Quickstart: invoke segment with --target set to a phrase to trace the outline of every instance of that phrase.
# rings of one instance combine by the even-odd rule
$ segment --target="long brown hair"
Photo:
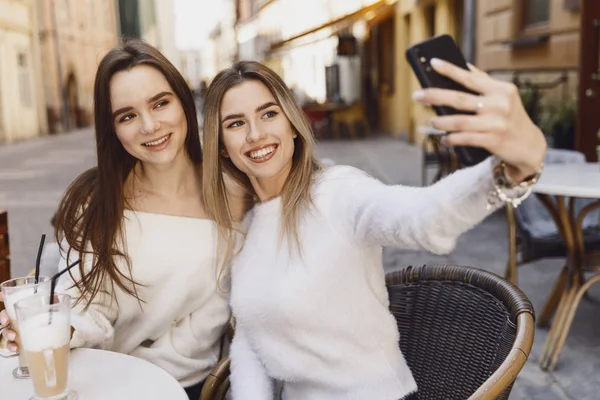
[[[314,137],[306,115],[296,102],[292,93],[281,78],[273,71],[260,63],[252,61],[241,61],[218,73],[209,86],[206,97],[203,135],[205,161],[211,167],[203,169],[203,189],[205,208],[209,216],[217,222],[220,238],[225,238],[228,244],[225,260],[227,262],[232,253],[234,220],[227,200],[227,192],[222,173],[227,173],[247,190],[251,194],[256,194],[247,176],[235,166],[231,160],[222,154],[224,148],[221,138],[222,132],[220,111],[222,100],[229,89],[249,80],[261,82],[269,89],[286,116],[297,135],[292,162],[292,168],[283,188],[282,197],[283,211],[282,236],[288,233],[288,239],[294,238],[299,246],[298,229],[300,214],[307,210],[310,204],[310,187],[316,172],[321,166],[314,156]]]
[[[62,252],[66,252],[66,259],[72,262],[71,251],[86,258],[86,266],[80,265],[81,277],[75,283],[81,293],[79,301],[85,300],[87,308],[99,291],[109,290],[114,296],[115,286],[141,301],[136,289],[137,284],[131,274],[131,267],[122,238],[122,223],[124,210],[127,204],[124,187],[127,178],[134,168],[138,160],[128,153],[117,138],[113,121],[110,94],[110,80],[117,73],[141,65],[150,66],[162,73],[181,103],[187,119],[186,154],[199,169],[203,159],[199,136],[199,130],[193,96],[184,78],[170,62],[154,47],[138,39],[125,40],[122,45],[109,51],[100,62],[95,78],[94,91],[94,108],[97,160],[97,166],[83,173],[69,186],[60,203],[56,216],[55,236],[58,243],[66,242],[67,248],[61,245]],[[116,257],[126,261],[129,271],[122,271],[117,266]]]

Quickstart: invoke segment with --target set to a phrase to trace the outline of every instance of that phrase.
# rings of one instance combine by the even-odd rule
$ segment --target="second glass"
[[[33,276],[12,279],[4,282],[0,286],[4,300],[4,304],[11,323],[10,328],[17,332],[17,344],[19,347],[19,366],[13,372],[13,376],[18,379],[28,378],[30,376],[26,359],[22,347],[19,332],[19,328],[14,304],[22,299],[32,296],[38,293],[49,296],[51,281],[49,277],[40,276],[37,285]]]

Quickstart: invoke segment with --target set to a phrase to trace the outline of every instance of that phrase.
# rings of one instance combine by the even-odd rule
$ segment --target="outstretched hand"
[[[517,88],[514,84],[498,80],[471,66],[471,71],[467,71],[452,64],[439,59],[432,59],[431,64],[435,71],[482,95],[475,95],[446,89],[430,88],[417,91],[412,97],[422,104],[453,107],[458,110],[476,113],[433,117],[432,124],[436,129],[452,133],[442,138],[447,146],[472,146],[484,148],[507,164],[507,171],[513,181],[519,182],[538,171],[543,161],[547,146],[543,133],[528,116],[524,108]]]

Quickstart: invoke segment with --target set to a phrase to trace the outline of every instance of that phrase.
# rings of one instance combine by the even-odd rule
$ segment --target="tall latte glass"
[[[71,298],[64,294],[56,294],[54,298],[54,302],[50,305],[49,296],[37,295],[20,300],[15,305],[23,349],[25,353],[28,364],[35,395],[31,400],[69,400],[77,398],[77,394],[68,388],[69,357],[70,351],[69,345],[71,333],[70,322]]]
[[[51,280],[47,277],[39,277],[37,285],[34,277],[22,277],[13,279],[3,282],[0,286],[4,299],[4,303],[10,322],[10,327],[17,332],[17,337],[16,341],[19,348],[19,367],[13,371],[13,377],[20,379],[29,377],[29,372],[27,363],[22,348],[19,332],[19,328],[14,304],[20,300],[38,293],[49,297]]]

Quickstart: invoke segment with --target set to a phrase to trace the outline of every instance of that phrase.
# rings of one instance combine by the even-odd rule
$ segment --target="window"
[[[379,60],[379,90],[383,93],[390,94],[394,92],[394,79],[395,65],[394,61],[395,47],[395,29],[394,18],[392,17],[381,23],[379,27]]]
[[[459,47],[462,47],[463,45],[465,27],[464,22],[464,5],[463,1],[458,1],[455,3],[454,20],[454,38]],[[466,53],[466,49],[462,49],[465,53],[466,56],[469,56]]]
[[[523,5],[523,27],[526,28],[533,26],[536,26],[548,23],[550,18],[550,0],[527,0],[522,3]]]
[[[341,97],[340,90],[339,64],[333,64],[333,65],[325,67],[326,93],[326,99],[333,101],[339,101]]]
[[[435,19],[436,21],[436,6],[437,5],[434,4],[427,6],[425,11],[425,15],[427,27],[427,32],[429,37],[433,37],[435,36],[436,24]]]
[[[18,53],[17,57],[18,77],[19,88],[21,104],[25,107],[32,107],[33,103],[31,93],[31,88],[27,56],[25,53]]]
[[[137,1],[133,1],[119,0],[119,4],[120,26],[122,36],[127,37],[140,37],[141,33],[139,10]]]

